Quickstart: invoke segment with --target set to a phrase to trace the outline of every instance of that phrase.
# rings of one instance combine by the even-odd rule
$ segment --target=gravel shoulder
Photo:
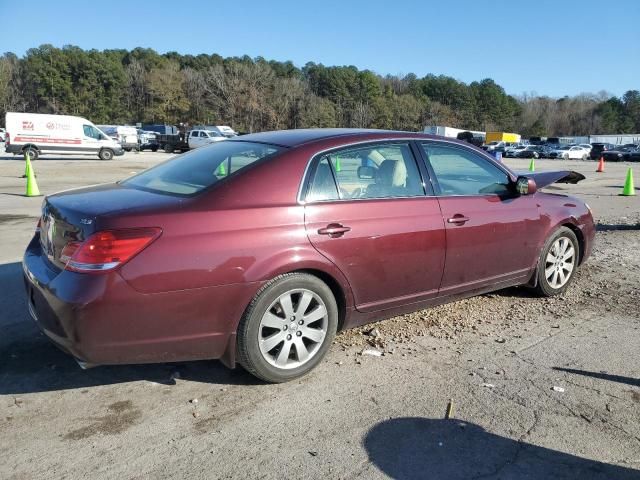
[[[597,177],[593,162],[538,161],[538,169],[569,168],[584,172],[588,179],[577,185],[558,185],[551,188],[585,198],[595,211],[598,228],[594,253],[562,298],[540,299],[521,289],[509,289],[407,315],[339,334],[326,360],[310,376],[285,385],[263,385],[241,370],[229,371],[215,361],[141,366],[102,367],[84,371],[40,335],[26,313],[19,259],[32,232],[41,200],[20,197],[23,180],[15,178],[23,162],[0,158],[0,394],[0,479],[74,478],[421,478],[428,471],[432,478],[640,478],[640,234],[640,197],[618,197],[627,165],[607,165],[607,172]],[[164,154],[126,155],[115,163],[86,160],[39,160],[35,166],[43,193],[70,187],[113,180],[167,158]],[[452,417],[445,419],[448,403],[452,403]],[[366,350],[382,352],[381,356],[369,355]]]

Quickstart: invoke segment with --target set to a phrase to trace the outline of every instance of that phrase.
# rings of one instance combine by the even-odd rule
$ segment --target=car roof
[[[231,139],[229,141],[252,141],[288,147],[295,147],[313,142],[336,138],[342,138],[349,141],[364,137],[368,139],[383,138],[408,137],[412,137],[428,139],[444,139],[441,137],[414,132],[392,131],[388,130],[366,129],[340,128],[316,128],[314,129],[302,129],[284,130],[263,132],[245,135]],[[465,143],[455,139],[447,138],[446,140],[454,141],[460,143]]]

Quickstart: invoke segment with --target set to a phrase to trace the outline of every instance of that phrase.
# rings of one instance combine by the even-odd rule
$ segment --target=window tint
[[[450,146],[425,143],[422,147],[434,171],[442,196],[463,195],[473,195],[502,194],[507,192],[509,180],[507,175],[484,158],[470,151],[460,148]]]
[[[187,195],[195,194],[212,185],[221,179],[261,159],[275,155],[282,149],[276,146],[246,142],[225,141],[215,143],[203,148],[197,149],[156,166],[124,181],[122,184],[160,192]]]
[[[330,165],[338,185],[338,195],[342,199],[405,197],[425,195],[418,169],[408,144],[383,144],[338,151],[323,155],[319,165]]]
[[[325,156],[318,164],[315,170],[306,199],[310,201],[337,200],[339,198],[337,189],[328,159]]]

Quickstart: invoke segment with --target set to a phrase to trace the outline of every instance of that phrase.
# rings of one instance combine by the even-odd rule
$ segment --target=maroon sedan
[[[414,133],[336,129],[319,129],[259,133],[228,140],[182,155],[120,182],[63,192],[46,197],[39,226],[23,260],[30,312],[47,336],[85,365],[220,359],[231,368],[236,362],[261,379],[277,383],[304,375],[322,360],[338,330],[505,287],[525,284],[543,295],[558,295],[566,289],[580,264],[590,255],[594,237],[593,218],[586,204],[574,198],[536,190],[553,182],[575,183],[585,177],[574,172],[548,172],[520,176],[475,147],[458,141]]]

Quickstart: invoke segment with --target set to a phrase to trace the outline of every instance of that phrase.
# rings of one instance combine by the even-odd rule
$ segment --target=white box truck
[[[97,154],[101,160],[110,160],[115,156],[123,155],[124,151],[121,145],[99,129],[91,122],[81,117],[58,115],[6,112],[6,121],[7,139],[5,145],[6,153],[29,155],[31,160],[35,160],[42,154],[50,153],[61,154]]]

